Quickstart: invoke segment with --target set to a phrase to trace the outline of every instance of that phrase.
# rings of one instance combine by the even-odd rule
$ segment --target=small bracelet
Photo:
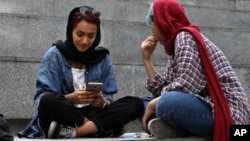
[[[102,107],[103,110],[106,106],[107,104],[106,100]]]

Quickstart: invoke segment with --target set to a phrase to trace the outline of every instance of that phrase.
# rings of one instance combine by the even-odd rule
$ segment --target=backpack
[[[7,121],[4,119],[2,114],[0,114],[0,141],[13,141],[14,139],[14,138],[9,128]]]

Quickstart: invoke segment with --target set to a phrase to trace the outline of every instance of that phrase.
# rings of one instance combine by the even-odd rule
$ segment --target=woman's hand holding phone
[[[83,89],[78,89],[80,90],[76,90],[73,94],[74,94],[74,101],[72,102],[79,104],[89,104],[93,102],[94,100],[95,102],[95,100],[97,96],[96,97],[96,92],[94,91],[90,91]]]
[[[104,103],[105,105],[106,101],[104,97],[103,98],[103,94],[101,90],[102,90],[102,83],[98,82],[89,82],[86,87],[87,92],[88,90],[91,91],[95,91],[96,93],[96,97],[95,101],[91,103],[92,106],[101,108],[102,110]]]
[[[105,97],[104,99],[102,91],[96,93],[97,96],[94,102],[91,103],[91,105],[95,107],[99,107],[100,109],[104,108],[104,104],[106,103]]]
[[[103,96],[103,94],[101,90],[102,88],[102,83],[96,82],[89,82],[86,87],[86,89],[79,89],[70,94],[65,96],[68,100],[74,103],[75,103],[75,107],[80,108],[85,107],[83,106],[88,106],[90,103],[93,106],[102,108],[103,106],[106,102]]]

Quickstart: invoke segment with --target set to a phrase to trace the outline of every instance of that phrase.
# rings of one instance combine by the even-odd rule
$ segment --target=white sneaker
[[[160,139],[166,138],[170,138],[183,137],[188,135],[188,132],[187,131],[183,129],[178,127],[174,127],[169,125],[167,125],[163,122],[162,121],[162,120],[158,118],[153,118],[155,119],[150,120],[148,124],[148,129],[152,135],[154,137]]]

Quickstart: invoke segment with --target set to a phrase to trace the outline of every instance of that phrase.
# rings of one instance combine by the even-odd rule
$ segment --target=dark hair
[[[93,45],[89,48],[93,50],[99,44],[101,39],[100,24],[100,18],[99,18],[101,13],[93,8],[88,6],[80,6],[82,7],[77,7],[70,11],[72,12],[69,13],[68,20],[66,35],[67,41],[69,42],[70,46],[74,46],[73,42],[72,33],[73,29],[75,28],[77,24],[83,20],[87,21],[88,22],[96,25],[97,27],[97,29],[96,34],[97,32],[96,38],[93,44]],[[74,50],[76,50],[75,47]]]
[[[99,17],[94,16],[93,14],[83,15],[80,13],[80,10],[78,11],[72,15],[72,17],[70,21],[70,23],[73,30],[79,22],[83,20],[84,20],[93,24],[97,25],[97,26],[99,30],[100,25],[100,21]],[[100,17],[100,12],[98,12],[98,13]]]

